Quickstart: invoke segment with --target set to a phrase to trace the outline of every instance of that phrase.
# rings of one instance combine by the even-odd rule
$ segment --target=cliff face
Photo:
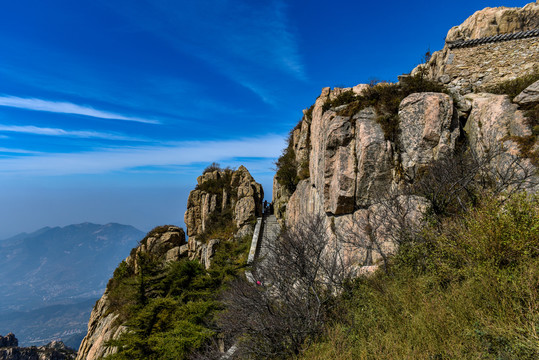
[[[273,197],[277,215],[281,222],[291,225],[311,214],[325,218],[328,231],[337,236],[338,231],[359,234],[373,244],[349,251],[347,256],[355,256],[360,264],[370,265],[394,251],[396,245],[389,231],[380,231],[380,219],[395,217],[407,218],[411,223],[420,221],[422,212],[431,205],[426,199],[408,191],[435,162],[448,161],[465,152],[488,172],[490,180],[506,190],[521,188],[534,192],[539,190],[536,164],[529,153],[537,153],[539,146],[532,116],[523,111],[539,103],[537,92],[538,83],[532,85],[514,100],[507,96],[484,93],[469,93],[463,97],[455,88],[455,84],[475,82],[473,76],[457,75],[453,86],[445,87],[452,96],[441,92],[422,92],[412,93],[402,99],[393,117],[392,128],[384,121],[388,116],[377,103],[368,103],[375,93],[381,97],[394,87],[395,94],[406,86],[406,82],[422,78],[417,73],[415,77],[402,77],[400,84],[379,84],[372,88],[365,84],[349,88],[324,88],[312,107],[304,112],[302,120],[291,133],[288,154],[294,155],[296,185],[290,186],[278,172],[274,180]],[[489,9],[476,13],[462,25],[449,31],[451,38],[481,36],[502,31],[523,30],[535,27],[539,18],[539,4],[530,4],[522,9]],[[516,77],[525,75],[539,62],[539,48],[531,48],[532,56],[526,55],[524,63],[514,67],[510,76]],[[505,53],[489,53],[491,63],[505,57]],[[507,77],[501,76],[491,78],[493,83],[499,83]],[[483,59],[482,71],[489,72],[487,59]],[[406,210],[406,215],[401,214],[388,208]],[[388,206],[387,201],[392,195],[394,204]]]

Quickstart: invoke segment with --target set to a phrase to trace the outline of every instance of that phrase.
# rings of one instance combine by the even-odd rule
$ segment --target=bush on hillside
[[[380,272],[371,277],[358,279],[349,291],[343,293],[341,307],[334,314],[334,321],[320,341],[309,347],[301,358],[306,359],[393,359],[397,358],[426,359],[533,359],[539,358],[539,343],[536,332],[539,316],[539,198],[518,193],[503,202],[484,198],[482,203],[472,209],[462,218],[446,219],[444,226],[429,227],[413,241],[401,247],[392,261],[391,274]]]
[[[483,89],[487,92],[495,94],[504,94],[508,95],[510,99],[514,98],[530,85],[539,80],[539,69],[529,74],[519,77],[515,79],[505,81],[495,85]]]
[[[342,257],[338,247],[327,248],[329,239],[323,219],[319,217],[310,217],[283,232],[277,240],[267,244],[267,257],[271,259],[271,266],[255,264],[253,272],[254,277],[263,281],[263,285],[256,285],[240,280],[234,282],[224,294],[224,302],[227,310],[220,315],[219,322],[225,336],[239,339],[236,355],[240,358],[259,359],[281,359],[299,354],[306,343],[315,339],[325,327],[328,320],[328,315],[335,305],[335,294],[339,293],[351,276],[351,269]]]

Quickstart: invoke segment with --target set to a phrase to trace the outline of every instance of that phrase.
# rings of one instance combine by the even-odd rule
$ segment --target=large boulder
[[[519,137],[527,136],[532,134],[531,128],[526,121],[523,112],[519,110],[517,105],[511,102],[508,96],[483,93],[478,94],[469,94],[464,97],[472,104],[470,115],[464,129],[466,131],[471,146],[476,153],[480,155],[497,150],[501,150],[502,145],[505,145],[506,149],[512,152],[516,151],[510,137],[514,136]]]
[[[440,93],[416,93],[408,96],[401,103],[399,109],[399,120],[400,134],[399,139],[401,148],[402,166],[409,178],[414,179],[418,169],[441,157],[451,155],[455,148],[456,141],[460,134],[458,118],[454,108],[452,99],[449,95]]]
[[[468,40],[508,33],[531,30],[539,28],[539,2],[528,4],[522,8],[502,7],[490,8],[488,7],[482,10],[476,12],[461,24],[450,29],[445,40],[447,41]]]
[[[235,199],[234,214],[234,220],[238,229],[242,229],[242,227],[250,225],[257,217],[262,215],[262,204],[264,196],[263,190],[261,185],[255,181],[246,168],[242,165],[237,170],[233,172],[231,182],[231,192],[230,196]],[[222,205],[226,208],[226,203]]]
[[[393,175],[393,147],[390,141],[386,140],[384,133],[380,125],[376,120],[377,115],[373,108],[367,108],[354,115],[356,140],[355,145],[355,159],[357,166],[357,175],[355,184],[355,202],[356,208],[368,206],[379,194],[383,194],[388,192],[391,186]]]
[[[511,102],[507,95],[481,94],[467,94],[466,99],[472,104],[472,109],[464,130],[467,135],[471,150],[479,160],[487,165],[494,179],[509,190],[516,187],[525,189],[534,192],[539,190],[539,179],[537,175],[537,169],[531,161],[522,153],[519,141],[525,139],[531,139],[532,129],[523,112],[519,110],[517,105]],[[539,145],[536,138],[533,148],[537,149]]]

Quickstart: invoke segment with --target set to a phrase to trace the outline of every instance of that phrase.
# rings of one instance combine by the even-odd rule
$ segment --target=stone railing
[[[539,37],[539,29],[532,29],[534,30],[523,31],[512,33],[503,34],[475,39],[467,40],[463,40],[451,42],[447,42],[448,47],[451,49],[467,47],[470,47],[482,44],[513,40],[523,39],[528,38],[535,37]]]

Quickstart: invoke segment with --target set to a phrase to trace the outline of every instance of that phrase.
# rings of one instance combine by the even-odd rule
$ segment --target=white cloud
[[[284,137],[274,135],[270,136],[235,140],[187,142],[179,143],[173,146],[154,146],[128,147],[105,149],[99,151],[76,153],[61,153],[43,154],[16,158],[0,159],[0,174],[57,175],[82,174],[96,174],[147,167],[155,167],[184,166],[200,163],[222,162],[240,158],[254,161],[259,158],[264,161],[275,158],[279,155],[284,145]]]
[[[0,96],[0,106],[19,108],[29,110],[49,112],[81,115],[98,118],[138,122],[152,124],[159,124],[159,121],[155,120],[127,116],[110,112],[98,110],[88,106],[83,106],[67,102],[61,102],[32,98],[23,98],[12,96]]]
[[[0,125],[0,132],[8,132],[32,134],[36,135],[55,136],[79,138],[95,138],[111,140],[141,141],[144,141],[139,138],[125,136],[117,134],[82,130],[84,131],[75,131],[56,128],[49,128],[30,126]]]

